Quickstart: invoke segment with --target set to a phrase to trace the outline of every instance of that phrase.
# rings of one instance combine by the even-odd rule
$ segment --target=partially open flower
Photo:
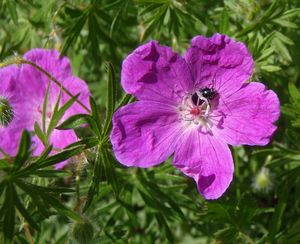
[[[262,168],[261,168],[255,176],[253,180],[252,186],[253,186],[255,191],[264,192],[268,192],[273,186],[272,177],[273,179],[273,177],[269,169],[264,167]]]
[[[121,108],[114,113],[111,140],[116,158],[125,166],[146,167],[158,165],[174,154],[173,165],[185,174],[196,181],[199,192],[207,199],[215,199],[220,197],[228,187],[232,179],[234,167],[230,150],[227,144],[234,145],[266,145],[277,127],[273,124],[279,117],[279,101],[277,95],[262,84],[257,82],[247,83],[253,71],[253,60],[249,52],[243,43],[237,42],[224,35],[216,34],[210,38],[199,36],[193,38],[191,46],[183,58],[168,47],[159,45],[155,40],[139,47],[125,59],[122,66],[121,83],[126,92],[135,96],[138,101]]]
[[[0,92],[0,97],[6,98],[8,103],[12,108],[15,114],[14,118],[10,121],[11,125],[4,129],[0,129],[0,147],[7,153],[13,156],[15,155],[22,130],[34,131],[34,123],[37,122],[42,129],[43,109],[43,104],[49,85],[49,93],[48,102],[46,108],[46,127],[48,127],[51,118],[53,114],[53,110],[61,92],[62,94],[59,105],[61,106],[67,102],[70,98],[58,85],[53,83],[47,76],[37,69],[27,64],[23,64],[20,66],[8,66],[0,70],[1,85]],[[71,94],[76,95],[80,93],[78,100],[89,108],[89,97],[90,93],[87,84],[82,80],[72,74],[70,64],[68,58],[60,56],[59,52],[54,50],[38,49],[33,49],[26,53],[23,58],[39,66],[60,82]],[[71,130],[62,131],[54,129],[49,138],[49,142],[56,149],[61,149],[77,140],[75,132]],[[60,123],[72,115],[87,112],[76,101],[65,113]],[[38,137],[34,135],[33,139],[34,155],[39,155],[44,149],[44,145]],[[62,168],[66,163],[66,161],[56,165],[56,168]],[[3,81],[7,88],[3,87]]]
[[[18,82],[17,84],[18,73],[18,69],[16,65],[12,65],[5,68],[0,69],[0,146],[1,150],[0,153],[0,157],[2,157],[2,150],[6,153],[11,155],[15,155],[18,145],[18,141],[21,135],[22,130],[26,125],[26,112],[21,105],[23,101],[23,97],[19,95]]]

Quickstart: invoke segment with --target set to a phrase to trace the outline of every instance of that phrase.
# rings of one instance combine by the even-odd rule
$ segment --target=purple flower
[[[8,97],[15,112],[15,116],[10,125],[6,128],[0,128],[0,147],[7,153],[13,156],[16,154],[18,142],[19,141],[22,129],[26,129],[30,131],[34,131],[34,123],[37,122],[42,129],[42,118],[43,104],[49,83],[50,83],[49,94],[46,117],[46,129],[50,121],[53,111],[55,105],[61,92],[61,88],[49,80],[47,76],[40,71],[28,64],[24,64],[19,67],[11,66],[1,69],[0,73],[0,77],[9,88],[5,89],[0,88],[0,96],[3,94]],[[34,49],[25,54],[23,58],[36,64],[48,72],[55,78],[74,95],[80,93],[79,100],[87,107],[89,107],[88,99],[90,94],[87,84],[82,80],[72,74],[69,60],[65,57],[60,58],[58,52],[54,50]],[[62,131],[55,129],[50,136],[49,141],[53,146],[56,151],[76,141],[77,137],[74,131],[70,130]],[[76,101],[66,112],[60,122],[60,123],[72,115],[86,112]],[[33,138],[34,155],[39,155],[44,149],[44,145],[36,135]],[[60,107],[70,99],[69,95],[62,91]],[[55,168],[62,168],[67,162],[63,162],[56,165]]]
[[[1,69],[0,70],[0,83],[1,81],[0,90],[0,115],[2,123],[0,123],[0,148],[6,153],[11,155],[15,155],[18,145],[18,141],[21,135],[22,129],[25,126],[26,122],[24,111],[20,105],[22,104],[23,98],[18,95],[18,85],[17,81],[18,77],[18,68],[14,65]],[[0,150],[0,158],[3,156]],[[10,114],[6,112],[11,111]]]
[[[125,166],[148,167],[158,165],[174,154],[173,165],[186,175],[193,178],[196,182],[198,190],[206,199],[215,199],[220,197],[228,187],[232,179],[234,168],[231,153],[227,144],[234,145],[266,145],[277,127],[273,124],[279,117],[279,101],[277,95],[262,84],[257,82],[247,83],[252,73],[254,64],[251,55],[243,43],[237,42],[224,35],[216,34],[209,39],[199,35],[193,39],[191,46],[183,58],[168,47],[162,46],[156,41],[151,41],[139,47],[125,59],[122,66],[121,83],[126,92],[135,96],[138,101],[121,108],[114,113],[111,140],[116,158]]]

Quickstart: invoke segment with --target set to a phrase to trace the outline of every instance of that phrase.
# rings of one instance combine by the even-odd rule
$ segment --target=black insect
[[[192,96],[192,100],[195,105],[200,105],[204,102],[206,102],[208,103],[216,97],[217,93],[217,92],[214,88],[210,88],[206,87],[201,89],[200,90],[195,92]]]

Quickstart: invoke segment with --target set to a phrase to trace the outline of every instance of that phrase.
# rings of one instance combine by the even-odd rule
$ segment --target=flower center
[[[211,110],[210,101],[197,92],[196,92],[192,94],[188,94],[184,97],[182,102],[178,107],[180,118],[180,120],[184,122],[188,126],[192,125],[195,126],[201,126],[206,128],[210,130],[211,126],[212,128],[212,123],[210,118],[209,117]]]
[[[13,109],[10,105],[8,100],[5,98],[1,96],[0,97],[0,126],[5,127],[7,127],[13,119],[14,117],[14,113]]]

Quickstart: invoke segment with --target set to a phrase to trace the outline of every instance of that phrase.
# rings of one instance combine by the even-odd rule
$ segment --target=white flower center
[[[210,117],[211,109],[210,101],[207,99],[203,100],[203,97],[197,95],[197,93],[191,94],[189,93],[184,97],[182,102],[178,107],[178,108],[180,119],[185,125],[186,126],[198,127],[200,126],[205,128],[206,130],[211,131],[211,129],[213,125],[213,123]],[[195,100],[195,96],[197,96],[196,98]]]

